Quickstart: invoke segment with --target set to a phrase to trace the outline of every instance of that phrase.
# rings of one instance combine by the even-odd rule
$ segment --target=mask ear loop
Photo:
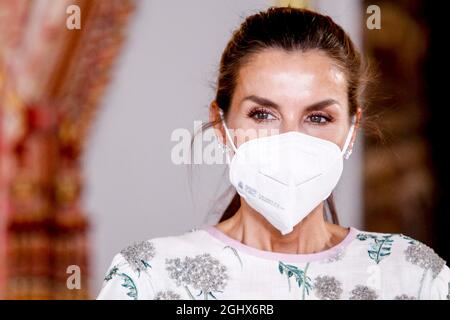
[[[229,130],[225,122],[224,117],[223,110],[219,108],[219,112],[222,124],[224,127],[226,135],[231,145],[234,152],[235,154],[237,151],[237,149],[230,134]],[[230,156],[229,153],[229,147],[225,144],[226,155],[227,159],[227,163],[230,164],[231,162]]]
[[[343,154],[345,159],[349,159],[350,155],[351,155],[353,150],[352,149],[348,150],[347,150],[352,139],[355,128],[356,116],[353,116],[352,120],[352,124],[349,131],[345,142],[342,150],[341,154]]]

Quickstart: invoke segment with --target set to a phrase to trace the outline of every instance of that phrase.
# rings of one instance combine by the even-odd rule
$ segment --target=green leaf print
[[[107,282],[111,280],[113,276],[117,274],[118,268],[117,266],[114,266],[106,275],[104,279]]]
[[[243,268],[243,264],[242,260],[239,255],[239,254],[236,249],[230,246],[226,246],[222,249],[230,249],[236,257],[238,260],[240,264],[241,268],[242,270]]]
[[[361,233],[357,235],[357,238],[362,241],[368,240],[366,239],[370,236],[366,234],[361,234]]]
[[[399,236],[408,241],[409,244],[417,244],[417,240],[414,239],[408,236],[401,234],[399,234]]]
[[[216,300],[217,300],[217,299],[213,293],[211,292],[209,292],[209,295]]]
[[[104,279],[107,283],[109,281],[115,276],[119,277],[123,279],[123,282],[121,286],[128,289],[127,295],[132,298],[136,300],[137,298],[137,288],[134,282],[131,277],[124,273],[117,272],[119,271],[119,267],[116,265],[108,272]]]
[[[140,264],[142,265],[143,269],[139,268],[135,269],[137,270],[138,277],[142,276],[141,275],[141,271],[146,270],[149,268],[152,268],[148,261],[142,260],[140,260]]]
[[[217,300],[217,297],[211,292],[204,292],[202,289],[199,294],[195,295],[198,297],[199,296],[203,296],[204,300],[208,300],[208,296],[212,297],[213,299]],[[222,292],[224,291],[219,291]]]
[[[278,266],[280,274],[284,274],[283,273],[284,268],[282,262],[280,262]]]
[[[283,263],[283,262],[279,261],[278,267],[280,274],[285,274],[287,277],[289,286],[289,290],[291,289],[290,282],[290,278],[294,276],[296,282],[299,288],[303,288],[302,298],[304,301],[306,293],[308,296],[312,287],[311,280],[306,274],[310,263],[307,263],[304,270],[301,269],[296,266]]]
[[[130,291],[126,294],[136,300],[138,295],[137,288],[134,282],[131,277],[130,277],[126,274],[122,273],[119,275],[123,278],[124,282],[122,285],[123,287],[128,289]]]
[[[379,236],[370,234],[358,234],[357,237],[360,241],[364,241],[368,239],[372,239],[374,241],[370,245],[368,251],[367,251],[370,258],[376,262],[377,264],[381,262],[385,257],[389,256],[391,252],[391,248],[394,240],[392,238],[393,234]]]

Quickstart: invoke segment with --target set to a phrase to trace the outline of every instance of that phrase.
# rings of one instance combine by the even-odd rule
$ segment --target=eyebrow
[[[250,95],[242,99],[241,103],[247,100],[253,101],[254,102],[260,105],[264,105],[264,106],[276,109],[280,109],[279,105],[272,101],[266,98],[254,95]],[[325,100],[314,103],[306,107],[305,111],[320,110],[330,105],[336,104],[341,105],[337,100],[333,99],[330,98]]]

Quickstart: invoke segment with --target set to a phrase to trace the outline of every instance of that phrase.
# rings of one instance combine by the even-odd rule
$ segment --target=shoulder
[[[138,271],[146,269],[143,261],[148,261],[158,259],[164,259],[168,257],[182,253],[188,253],[200,250],[206,245],[205,241],[205,233],[202,229],[194,228],[176,235],[156,237],[141,241],[134,242],[124,247],[119,253],[123,258],[134,270]]]
[[[96,299],[178,299],[179,295],[169,290],[162,291],[158,289],[165,287],[164,278],[167,263],[170,258],[198,251],[204,243],[204,232],[199,229],[195,228],[177,235],[151,238],[146,240],[136,241],[125,246],[119,252],[115,254],[105,275],[101,291]]]
[[[407,235],[400,233],[388,233],[364,231],[358,230],[356,234],[356,241],[360,243],[360,245],[368,251],[368,255],[378,263],[382,261],[385,258],[389,257],[389,260],[408,265],[413,265],[420,268],[431,269],[434,275],[438,274],[446,263],[433,249],[424,243]]]
[[[387,272],[395,274],[395,280],[403,284],[410,284],[415,283],[421,293],[420,298],[442,298],[447,296],[450,279],[450,272],[445,260],[441,257],[430,247],[426,244],[414,238],[402,233],[390,233],[374,232],[357,230],[355,241],[359,249],[359,253],[371,262]]]

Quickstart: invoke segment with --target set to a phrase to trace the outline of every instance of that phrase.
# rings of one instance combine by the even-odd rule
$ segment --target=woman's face
[[[250,61],[240,69],[235,90],[227,116],[227,124],[236,136],[235,142],[237,146],[247,140],[266,135],[296,131],[331,141],[342,148],[349,129],[349,111],[347,93],[347,84],[345,76],[333,63],[329,57],[319,51],[295,52],[288,52],[278,49],[267,49],[252,57]],[[224,133],[222,128],[221,133],[223,139]],[[257,132],[255,137],[252,132]]]

